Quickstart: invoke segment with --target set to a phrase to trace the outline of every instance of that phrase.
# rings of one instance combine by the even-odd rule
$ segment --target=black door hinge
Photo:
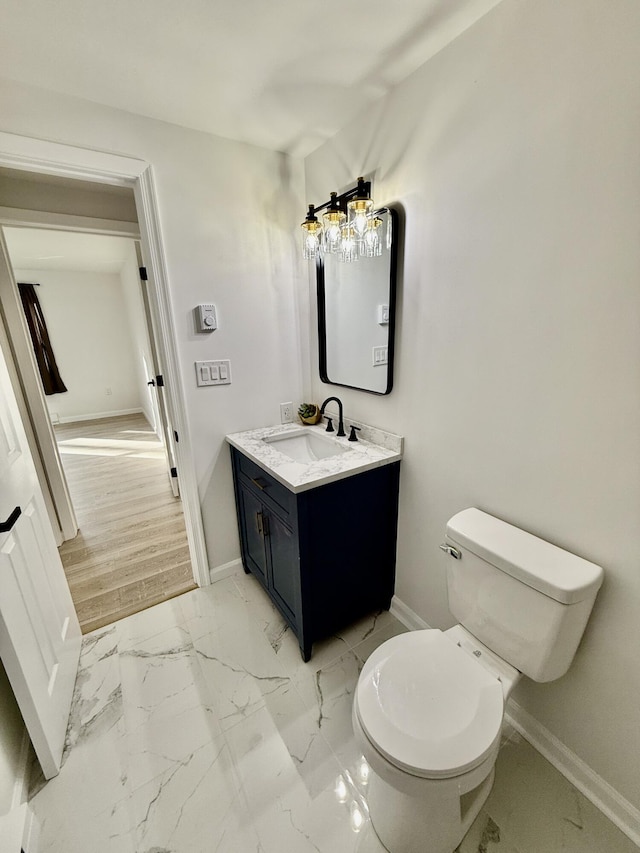
[[[164,380],[162,375],[157,375],[156,378],[156,383],[157,387],[164,387]]]
[[[171,476],[173,478],[177,478],[178,474],[177,469],[176,467],[172,467],[170,470]]]
[[[146,267],[142,266],[143,267],[139,267],[139,274],[142,281],[146,281],[148,280],[148,276]]]
[[[177,444],[179,442],[179,438],[178,434],[176,430],[174,430],[174,439]]]

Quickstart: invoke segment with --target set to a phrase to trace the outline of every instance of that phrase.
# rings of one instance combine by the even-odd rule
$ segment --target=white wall
[[[0,127],[5,131],[138,157],[153,166],[177,337],[180,363],[187,397],[187,418],[197,467],[209,561],[212,569],[238,557],[239,553],[229,456],[223,435],[233,431],[279,421],[279,402],[302,399],[301,343],[297,304],[307,299],[306,287],[301,287],[302,266],[297,257],[297,241],[291,238],[299,225],[302,190],[302,166],[283,155],[23,85],[4,79],[0,86]],[[233,381],[230,386],[196,388],[194,360],[230,358]],[[192,309],[200,302],[216,302],[220,327],[212,334],[195,332]]]
[[[39,283],[37,293],[43,312],[59,370],[68,391],[46,397],[47,408],[63,422],[140,410],[142,401],[136,376],[135,360],[127,309],[120,274],[62,270],[15,270],[16,281]]]
[[[522,684],[514,698],[633,804],[639,808],[640,608],[640,229],[639,187],[640,91],[638,79],[640,4],[632,0],[506,0],[418,71],[367,115],[356,121],[306,160],[307,199],[318,202],[359,175],[375,171],[374,198],[380,204],[395,202],[406,212],[405,264],[400,291],[394,392],[383,398],[313,382],[313,398],[321,400],[337,389],[349,416],[404,434],[406,454],[402,465],[397,594],[432,626],[450,626],[445,589],[445,558],[438,549],[447,518],[464,507],[477,506],[604,566],[607,576],[580,651],[568,676],[551,685]]]

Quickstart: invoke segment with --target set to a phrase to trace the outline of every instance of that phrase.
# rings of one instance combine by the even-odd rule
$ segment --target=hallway
[[[190,561],[181,501],[172,495],[163,446],[141,413],[104,419],[54,425],[56,437],[78,521],[79,531],[76,538],[63,543],[60,553],[83,634],[195,588]]]

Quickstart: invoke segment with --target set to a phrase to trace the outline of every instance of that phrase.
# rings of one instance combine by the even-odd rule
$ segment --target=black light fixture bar
[[[318,206],[309,205],[309,213],[314,215],[332,206],[332,204],[337,204],[337,208],[347,213],[347,202],[356,197],[365,198],[369,198],[371,191],[371,181],[365,181],[363,177],[359,177],[355,186],[341,194],[333,197],[328,201]]]

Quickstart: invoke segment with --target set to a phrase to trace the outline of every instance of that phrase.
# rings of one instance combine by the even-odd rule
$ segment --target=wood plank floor
[[[169,481],[166,459],[161,444],[142,414],[55,425],[55,433],[79,526],[77,538],[64,542],[59,550],[83,634],[194,588],[181,501],[173,497]]]

